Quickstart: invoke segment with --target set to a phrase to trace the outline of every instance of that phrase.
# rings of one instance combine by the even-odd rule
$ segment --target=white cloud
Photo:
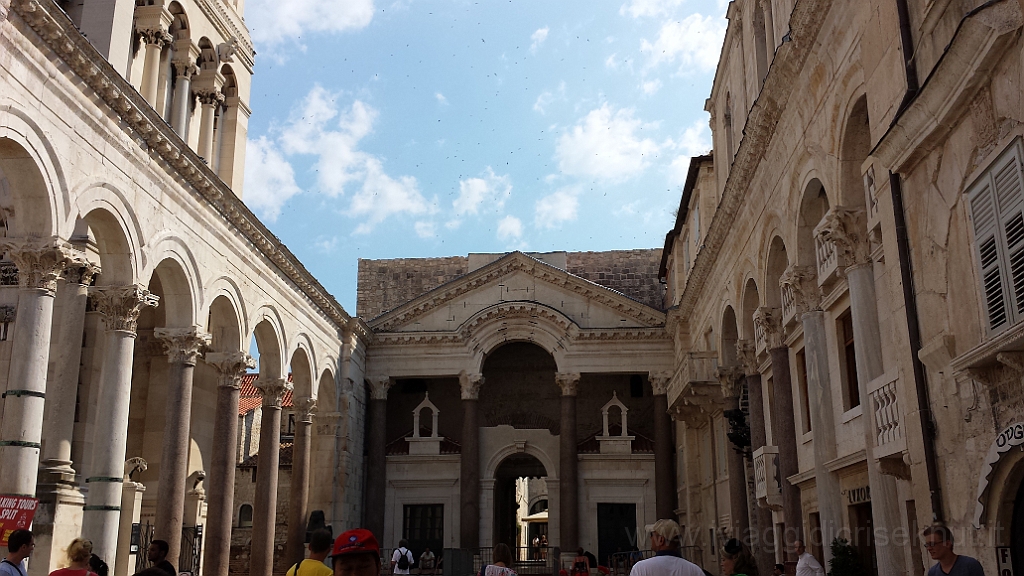
[[[320,236],[314,241],[313,245],[320,253],[333,253],[339,244],[339,240],[337,236],[335,236],[328,238],[324,236]]]
[[[549,106],[556,101],[566,101],[566,85],[565,81],[561,81],[556,91],[544,91],[538,96],[533,106],[533,110],[542,114],[545,114],[548,107]]]
[[[641,52],[647,56],[647,67],[652,68],[664,63],[679,63],[679,73],[684,74],[690,69],[695,68],[704,72],[714,71],[717,65],[726,28],[726,22],[724,18],[693,14],[679,21],[671,20],[664,23],[654,44],[645,39],[641,43]]]
[[[442,93],[438,92],[434,94],[439,104],[443,105],[447,105],[448,103],[447,99]]]
[[[415,231],[420,238],[432,238],[436,236],[436,227],[433,222],[423,221],[417,221],[414,226]]]
[[[685,182],[689,168],[690,161],[692,157],[708,153],[712,147],[710,132],[706,117],[696,121],[690,126],[685,129],[679,141],[673,143],[673,147],[682,152],[671,163],[668,169],[668,178],[670,185],[679,186]]]
[[[549,33],[549,27],[545,27],[537,30],[531,35],[531,45],[530,50],[532,53],[536,53],[539,47],[544,43],[547,38]]]
[[[538,200],[535,204],[535,225],[539,228],[553,228],[564,222],[576,219],[579,202],[578,198],[580,191],[579,186],[569,186],[558,190],[552,194]]]
[[[651,139],[641,137],[639,133],[647,126],[634,117],[632,108],[614,110],[606,103],[599,108],[592,110],[577,124],[559,137],[556,147],[556,156],[561,170],[568,174],[610,181],[621,181],[641,173],[650,165],[651,160],[659,151],[659,146]]]
[[[620,15],[629,15],[634,18],[661,16],[670,14],[678,7],[686,1],[684,0],[632,0],[628,5],[623,5],[620,9]]]
[[[641,84],[641,88],[644,93],[648,95],[653,95],[661,88],[662,84],[661,80],[656,78],[656,79],[649,81],[645,81]]]
[[[470,178],[459,181],[459,195],[452,203],[453,211],[456,216],[475,215],[479,213],[480,206],[486,201],[488,208],[492,208],[496,211],[502,208],[506,200],[510,197],[512,189],[511,179],[508,175],[498,176],[489,165],[482,174],[482,177]]]
[[[521,239],[523,232],[523,226],[521,220],[514,216],[509,215],[498,221],[497,238],[504,241],[517,241]]]
[[[421,194],[416,179],[410,176],[392,177],[386,173],[382,161],[375,156],[359,149],[360,141],[372,131],[378,112],[364,102],[355,99],[347,109],[338,109],[338,96],[316,85],[292,112],[287,123],[274,131],[276,141],[263,137],[249,150],[255,150],[246,167],[269,173],[273,165],[273,174],[260,174],[253,177],[264,190],[258,190],[251,201],[248,188],[245,199],[253,206],[267,206],[262,210],[271,218],[275,217],[286,199],[300,191],[294,184],[293,169],[284,156],[314,156],[313,170],[316,174],[317,191],[331,198],[339,198],[354,188],[346,213],[363,220],[355,232],[365,233],[390,216],[402,213],[416,215],[437,211]],[[279,181],[287,177],[294,189]]]
[[[272,46],[292,42],[298,43],[303,35],[314,32],[333,33],[366,27],[371,21],[375,10],[373,0],[347,0],[343,2],[325,2],[321,0],[249,0],[246,5],[245,18],[255,43],[262,46]]]
[[[293,168],[281,154],[272,142],[265,137],[248,141],[246,155],[244,200],[246,204],[263,218],[272,222],[277,219],[284,204],[293,196],[302,192],[295,182]]]

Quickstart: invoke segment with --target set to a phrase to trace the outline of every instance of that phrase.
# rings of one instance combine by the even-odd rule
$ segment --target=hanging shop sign
[[[31,526],[38,502],[37,498],[13,496],[1,496],[0,501],[0,546],[6,547],[10,536],[16,529],[27,529]]]

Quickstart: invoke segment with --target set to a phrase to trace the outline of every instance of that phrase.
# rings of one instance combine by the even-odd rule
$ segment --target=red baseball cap
[[[349,554],[368,553],[374,553],[380,560],[380,547],[374,535],[368,530],[361,528],[357,528],[345,532],[339,535],[334,544],[332,552],[332,557]]]

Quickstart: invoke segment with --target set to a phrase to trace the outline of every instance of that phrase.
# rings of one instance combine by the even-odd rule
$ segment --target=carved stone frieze
[[[107,286],[90,288],[89,293],[96,310],[104,314],[104,324],[108,330],[136,333],[138,319],[143,309],[148,306],[157,306],[159,302],[159,297],[153,294],[141,285],[128,285],[126,286]]]
[[[485,380],[483,375],[479,373],[469,373],[462,371],[459,375],[461,398],[464,400],[477,400],[479,397],[479,392]]]
[[[170,363],[181,363],[191,366],[195,366],[198,358],[212,342],[212,336],[204,331],[199,325],[185,328],[155,328],[154,337],[160,341]]]
[[[297,260],[287,247],[260,222],[242,201],[197,154],[181,138],[79,31],[55,3],[36,0],[12,0],[11,7],[42,40],[67,66],[67,74],[76,76],[71,84],[88,87],[90,100],[96,95],[123,121],[119,124],[132,138],[162,158],[190,188],[197,198],[205,202],[248,240],[282,272],[328,318],[338,326],[345,326],[352,318],[309,272]],[[218,1],[202,0],[197,3],[214,22],[232,22]],[[247,66],[251,66],[251,46],[247,34],[234,27],[224,30],[224,37],[237,37],[243,45]]]
[[[57,282],[66,265],[74,260],[76,255],[69,243],[55,236],[46,238],[0,238],[0,252],[5,252],[17,268],[21,288],[46,290],[52,293],[56,291]]]
[[[263,407],[281,408],[285,394],[293,389],[293,384],[285,378],[259,378],[253,383],[254,387],[258,390],[263,398]]]
[[[673,373],[669,371],[664,371],[662,372],[650,372],[648,375],[648,379],[651,384],[654,396],[667,394]]]
[[[866,226],[864,209],[849,209],[839,206],[834,206],[825,215],[822,220],[814,229],[814,236],[826,239],[834,244],[837,252],[849,267],[870,262],[870,248]]]
[[[237,351],[233,352],[210,352],[204,355],[204,361],[216,369],[219,375],[218,386],[238,389],[244,375],[250,370],[256,368],[256,362],[248,353]]]
[[[579,382],[581,375],[578,373],[555,373],[555,380],[561,391],[561,396],[577,396]]]

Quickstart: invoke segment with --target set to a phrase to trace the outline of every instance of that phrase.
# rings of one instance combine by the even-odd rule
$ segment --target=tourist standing
[[[654,557],[639,561],[632,568],[630,576],[704,576],[704,571],[694,564],[682,558],[680,547],[681,529],[674,520],[662,519],[646,528],[650,535],[651,548],[655,553]]]
[[[324,529],[318,529],[312,533],[308,547],[310,551],[310,557],[292,566],[287,572],[287,576],[330,576],[334,571],[323,562],[331,550],[333,539],[330,533]]]
[[[380,549],[377,540],[369,530],[359,528],[344,532],[336,539],[331,554],[334,576],[380,576],[381,568]]]
[[[399,548],[394,551],[390,565],[393,574],[409,574],[413,561],[412,553],[408,549],[408,541],[402,538],[399,542]]]
[[[12,532],[8,539],[8,547],[9,553],[6,558],[0,561],[0,576],[27,576],[25,561],[31,554],[35,546],[33,534],[29,530],[19,529]]]
[[[928,570],[928,576],[984,576],[984,569],[977,560],[971,557],[955,554],[953,550],[954,541],[952,533],[948,527],[939,525],[927,528],[924,532],[925,541],[924,545],[928,551],[932,559],[938,562]]]
[[[80,538],[76,538],[71,542],[66,551],[66,555],[69,563],[68,567],[52,571],[49,576],[92,576],[95,574],[91,569],[90,561],[92,557],[92,552],[93,546],[91,541]]]
[[[805,543],[799,539],[793,541],[792,547],[792,551],[798,558],[796,568],[796,576],[825,576],[825,572],[821,564],[811,554],[806,551]]]
[[[477,576],[517,576],[517,573],[511,568],[512,560],[512,555],[510,547],[503,543],[499,543],[494,546],[492,553],[492,563],[482,567]]]

